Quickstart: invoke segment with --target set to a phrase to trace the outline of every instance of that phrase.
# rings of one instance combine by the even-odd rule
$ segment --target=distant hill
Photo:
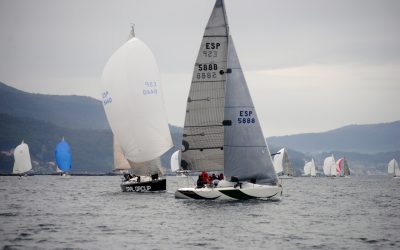
[[[365,125],[351,125],[321,133],[311,133],[274,137],[267,138],[268,143],[281,146],[284,146],[303,153],[315,153],[327,151],[341,151],[365,153],[389,152],[393,151],[400,150],[400,121],[394,121],[396,122]]]
[[[30,117],[39,120],[50,122],[61,127],[76,129],[108,129],[109,127],[101,102],[90,97],[76,96],[62,96],[54,95],[34,94],[21,91],[0,82],[0,113],[7,114],[17,117]]]

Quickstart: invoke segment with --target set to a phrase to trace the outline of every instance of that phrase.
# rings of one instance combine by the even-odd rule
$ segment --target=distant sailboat
[[[388,173],[392,175],[396,178],[400,178],[400,172],[399,165],[396,159],[392,159],[388,164]]]
[[[165,112],[157,64],[153,54],[145,43],[134,36],[133,26],[129,38],[109,59],[103,71],[102,82],[104,89],[102,96],[104,109],[112,131],[122,149],[124,157],[129,161],[135,178],[127,177],[121,184],[122,191],[145,192],[166,191],[166,179],[162,177],[164,173],[161,165],[160,156],[172,147],[172,141]]]
[[[287,148],[283,148],[277,152],[274,156],[273,162],[275,170],[279,178],[286,179],[291,179],[293,176],[293,168],[291,163],[288,157],[288,153],[286,149]]]
[[[326,176],[330,176],[335,177],[336,175],[336,163],[333,155],[330,156],[325,158],[323,166],[323,171],[325,175]]]
[[[185,169],[184,169],[180,166],[181,158],[181,151],[179,150],[177,151],[176,151],[172,154],[170,162],[171,166],[171,171],[175,173],[179,177],[183,177],[188,176],[186,175],[192,171]]]
[[[206,179],[207,173],[202,174],[202,180],[208,183],[198,182],[197,187],[191,187],[179,188],[175,193],[175,198],[190,199],[221,200],[241,200],[259,198],[269,198],[281,193],[282,188],[278,183],[278,179],[274,169],[271,157],[240,65],[232,39],[229,33],[224,1],[217,0],[215,4],[205,30],[193,73],[192,81],[187,102],[182,144],[182,159],[180,165],[194,171],[223,171],[228,180],[221,180],[210,183]]]
[[[55,149],[55,156],[57,168],[62,176],[66,176],[70,172],[72,165],[72,156],[70,147],[67,141],[63,138],[62,137],[62,142],[58,143]]]
[[[313,157],[312,160],[308,162],[305,163],[304,168],[304,175],[307,176],[315,177],[316,175],[316,168],[315,163]]]
[[[336,172],[338,176],[343,177],[349,177],[350,175],[350,170],[346,158],[342,158],[338,160],[336,164]]]
[[[15,148],[14,153],[14,160],[13,170],[13,174],[22,176],[23,175],[27,172],[32,169],[32,165],[28,145],[22,141],[22,143]]]

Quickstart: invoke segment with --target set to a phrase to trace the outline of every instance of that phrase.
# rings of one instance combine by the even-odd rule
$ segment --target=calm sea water
[[[178,185],[187,182],[186,178],[168,177],[168,192],[159,194],[121,193],[119,186],[120,179],[116,176],[86,177],[32,176],[25,179],[0,176],[0,247],[4,249],[142,249],[320,249],[400,249],[400,180],[382,176],[342,178],[296,178],[284,181],[284,194],[279,200],[269,201],[220,202],[208,201],[176,200],[173,194]]]

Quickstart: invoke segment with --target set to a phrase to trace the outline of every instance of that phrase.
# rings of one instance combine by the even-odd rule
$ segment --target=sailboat
[[[280,179],[291,179],[293,175],[293,168],[291,162],[289,161],[288,154],[286,148],[283,148],[280,150],[275,154],[274,153],[273,163],[275,170],[275,171]]]
[[[63,138],[62,138],[61,142],[60,142],[56,145],[55,152],[55,156],[57,168],[60,172],[61,177],[62,176],[67,176],[72,166],[72,156],[70,147],[67,141]]]
[[[393,177],[398,178],[400,178],[400,172],[399,165],[396,159],[392,159],[388,164],[388,173],[393,175]]]
[[[121,184],[122,191],[135,192],[166,191],[166,181],[161,163],[160,157],[173,146],[167,118],[164,106],[158,68],[153,54],[147,45],[135,36],[133,26],[128,40],[118,49],[112,55],[105,66],[102,77],[103,90],[102,95],[103,106],[112,131],[122,150],[123,155],[130,163],[133,176],[127,175]]]
[[[181,166],[193,171],[223,171],[225,179],[204,184],[199,183],[196,187],[179,188],[175,193],[175,198],[190,199],[223,200],[243,200],[257,198],[269,198],[281,193],[282,189],[275,172],[270,154],[240,65],[232,39],[229,32],[224,0],[217,0],[215,4],[205,30],[194,69],[192,81],[187,102],[182,144]]]
[[[181,151],[179,150],[177,151],[175,151],[171,156],[170,164],[171,166],[171,171],[175,173],[179,177],[185,177],[192,171],[182,168],[184,167],[180,166],[181,158]]]
[[[325,158],[323,166],[323,173],[324,171],[325,176],[329,176],[336,177],[336,163],[333,155],[330,156]]]
[[[336,171],[338,176],[339,175],[341,177],[349,177],[350,173],[350,170],[346,158],[342,158],[337,161]]]
[[[17,175],[22,176],[27,174],[25,173],[32,169],[32,165],[28,145],[22,141],[21,144],[16,147],[14,151],[14,159],[13,172],[11,172],[15,175]]]
[[[313,158],[312,157],[311,161],[305,163],[304,168],[304,176],[308,176],[315,177],[316,175],[316,168],[315,163]]]

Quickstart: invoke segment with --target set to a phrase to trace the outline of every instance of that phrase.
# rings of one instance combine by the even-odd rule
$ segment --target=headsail
[[[205,30],[195,65],[187,103],[182,144],[183,145],[181,166],[190,170],[204,170],[206,171],[223,170],[224,160],[223,156],[224,134],[222,124],[224,117],[225,74],[219,73],[225,71],[227,67],[227,57],[228,27],[224,4],[222,0],[217,0],[214,7]]]
[[[163,101],[161,85],[160,85],[158,68],[154,57],[147,45],[137,38],[133,36],[113,54],[105,66],[102,77],[102,81],[104,89],[102,96],[103,100],[103,104],[110,126],[120,145],[126,158],[135,164],[140,163],[150,162],[152,166],[161,160],[158,158],[173,146]],[[149,170],[153,171],[154,167],[149,167]]]
[[[14,159],[15,161],[13,167],[13,174],[22,174],[32,169],[31,159],[30,157],[29,148],[27,144],[22,141],[22,143],[15,148],[14,151]]]
[[[269,150],[267,146],[251,96],[245,80],[235,48],[231,37],[229,37],[228,48],[228,64],[226,89],[224,119],[225,126],[224,133],[224,156],[225,164],[224,168],[225,176],[235,176],[242,181],[255,181],[258,183],[277,183],[277,178],[272,161]]]
[[[292,165],[288,157],[288,153],[286,149],[287,148],[282,148],[282,149],[278,151],[278,153],[274,155],[273,162],[276,174],[282,173],[289,176],[293,176],[293,170]]]
[[[175,172],[179,170],[180,168],[180,159],[181,161],[180,151],[178,151],[180,150],[176,151],[172,154],[170,162],[171,170],[173,172]]]

